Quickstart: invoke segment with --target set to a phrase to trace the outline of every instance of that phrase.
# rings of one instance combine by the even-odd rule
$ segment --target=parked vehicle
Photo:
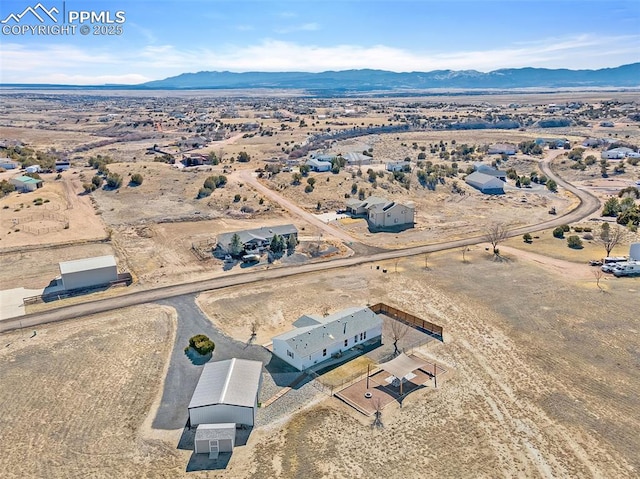
[[[609,263],[601,266],[601,270],[606,273],[613,273],[614,269],[624,263]]]
[[[621,257],[605,257],[603,260],[603,264],[607,264],[618,263],[627,261],[627,257],[619,256]]]
[[[604,263],[600,260],[590,260],[589,263],[590,266],[602,266],[603,264]]]
[[[627,263],[620,263],[613,269],[613,273],[616,277],[640,275],[640,262],[629,262]]]
[[[242,256],[242,261],[245,263],[250,263],[259,262],[260,260],[260,255],[256,254],[247,254]]]

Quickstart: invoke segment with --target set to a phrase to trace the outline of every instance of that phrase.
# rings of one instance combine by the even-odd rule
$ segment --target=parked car
[[[589,263],[590,266],[602,266],[602,264],[603,264],[601,260],[590,260]]]

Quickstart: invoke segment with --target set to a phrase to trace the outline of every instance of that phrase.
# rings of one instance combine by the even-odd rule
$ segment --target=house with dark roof
[[[301,316],[294,324],[295,329],[272,338],[273,350],[274,354],[297,369],[302,371],[328,360],[333,356],[341,353],[366,342],[379,340],[382,334],[383,319],[367,307],[352,307],[325,317],[310,315]]]
[[[236,233],[239,237],[241,242],[244,246],[244,250],[260,250],[268,246],[275,235],[279,235],[284,238],[285,243],[289,241],[291,236],[295,236],[297,239],[298,229],[292,224],[268,226],[254,229],[244,230],[221,234],[217,236],[217,240],[216,253],[224,255],[229,253],[232,239]]]

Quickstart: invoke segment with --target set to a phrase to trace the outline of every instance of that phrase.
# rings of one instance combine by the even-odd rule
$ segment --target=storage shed
[[[219,453],[223,453],[232,452],[235,445],[235,441],[236,427],[235,423],[221,423],[217,424],[200,424],[197,428],[194,443],[194,452],[197,454],[209,454],[210,458],[217,458]]]
[[[254,426],[258,400],[258,393],[261,385],[262,375],[262,362],[233,358],[228,360],[205,364],[188,407],[191,427],[203,424],[220,424],[231,423]]]
[[[30,192],[42,187],[44,182],[40,179],[35,179],[31,177],[22,175],[24,176],[19,176],[10,180],[10,183],[14,185],[16,189],[22,192]]]
[[[504,183],[496,177],[475,171],[467,176],[465,179],[466,183],[477,189],[485,194],[504,194]]]
[[[118,279],[117,268],[115,258],[111,255],[97,257],[87,258],[59,263],[62,284],[65,290],[71,290],[94,287],[108,284]]]

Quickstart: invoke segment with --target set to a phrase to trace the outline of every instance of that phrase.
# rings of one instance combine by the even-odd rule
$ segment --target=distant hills
[[[439,70],[427,72],[416,72],[398,73],[389,71],[368,69],[337,71],[327,71],[319,73],[291,72],[252,72],[240,73],[209,71],[193,73],[184,73],[180,75],[134,86],[139,89],[295,89],[313,92],[326,91],[351,91],[355,92],[378,91],[402,91],[434,89],[497,89],[593,87],[640,87],[640,62],[617,67],[594,70],[580,70],[533,68],[502,69],[484,73],[473,70],[456,71],[452,70]]]

